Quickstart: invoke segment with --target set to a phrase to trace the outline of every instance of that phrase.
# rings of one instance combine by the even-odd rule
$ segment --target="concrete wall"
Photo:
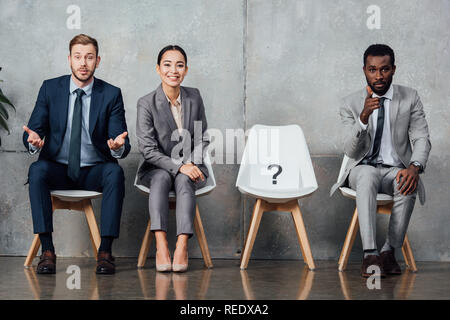
[[[190,71],[183,85],[197,87],[202,91],[210,128],[248,128],[257,123],[275,125],[296,123],[301,126],[307,139],[319,188],[312,196],[300,201],[314,259],[337,259],[354,209],[354,202],[337,194],[329,198],[328,193],[337,176],[342,156],[338,110],[338,99],[362,87],[365,81],[361,68],[363,51],[372,43],[388,43],[396,53],[397,71],[393,82],[417,88],[421,97],[431,132],[433,147],[424,179],[427,190],[427,202],[423,207],[417,202],[408,233],[417,260],[449,261],[449,159],[449,117],[447,111],[450,100],[449,90],[445,86],[449,83],[450,57],[449,51],[450,5],[449,1],[328,1],[267,1],[259,0],[200,1],[64,1],[30,1],[0,0],[0,58],[2,89],[18,108],[10,118],[11,136],[1,132],[3,145],[0,150],[0,255],[25,255],[32,240],[32,225],[26,180],[28,167],[35,159],[23,151],[21,126],[29,120],[41,83],[45,79],[69,73],[67,61],[68,43],[73,36],[82,32],[96,37],[99,42],[102,62],[95,75],[122,88],[132,146],[132,154],[120,162],[126,173],[126,191],[120,239],[114,243],[114,254],[118,256],[137,256],[148,218],[147,199],[133,188],[133,181],[140,155],[136,149],[135,127],[137,99],[155,88],[160,82],[154,70],[158,51],[165,45],[175,43],[187,50]],[[254,200],[241,196],[234,186],[239,168],[237,164],[214,164],[217,189],[208,196],[198,200],[212,258],[238,258],[245,238]],[[266,213],[263,218],[251,258],[272,259],[300,259],[301,255],[291,217],[285,213]],[[86,224],[82,214],[59,210],[54,217],[56,250],[59,256],[92,256]],[[68,29],[66,20],[73,14],[65,12],[72,3],[80,8],[81,29]],[[371,4],[380,7],[380,29],[369,29],[367,9]],[[378,241],[382,244],[387,228],[388,216],[378,218]],[[361,242],[358,234],[351,259],[360,259]],[[196,241],[190,241],[190,257],[201,257]],[[173,214],[169,236],[174,245],[174,222]],[[99,219],[100,202],[95,200],[94,209]]]

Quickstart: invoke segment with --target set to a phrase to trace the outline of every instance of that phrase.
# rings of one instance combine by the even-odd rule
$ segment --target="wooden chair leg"
[[[93,246],[94,256],[97,257],[99,246],[100,248],[100,243],[101,239],[98,227],[93,210],[91,200],[89,199],[85,199],[87,200],[83,200],[83,208],[89,228],[91,241]]]
[[[196,234],[204,261],[205,266],[208,268],[212,268],[213,266],[208,246],[204,230],[199,211],[198,206],[197,204],[196,207],[196,212],[194,220],[194,226]]]
[[[145,264],[150,246],[151,242],[151,221],[149,220],[145,233],[141,246],[139,254],[137,267],[139,268],[143,268]]]
[[[28,252],[27,257],[24,264],[24,267],[29,268],[32,266],[32,262],[33,260],[36,256],[41,244],[38,234],[35,234],[30,248]]]
[[[241,262],[240,269],[245,269],[247,268],[251,253],[262,216],[263,212],[263,207],[261,199],[257,199],[254,208],[249,228],[245,242],[244,249],[241,255]]]
[[[359,227],[358,220],[358,215],[356,207],[348,230],[341,253],[338,265],[338,269],[339,271],[343,271],[347,268],[346,267],[351,250],[356,237],[357,232]]]
[[[404,259],[406,266],[406,268],[409,268],[410,266],[410,261],[408,255],[408,253],[407,253],[405,248],[406,246],[404,242],[402,247],[403,248],[401,248]]]
[[[404,242],[402,247],[402,251],[407,265],[411,270],[412,272],[416,272],[418,271],[413,254],[412,250],[407,234],[405,234]]]
[[[297,234],[301,249],[304,261],[308,266],[311,271],[315,269],[315,266],[310,246],[301,212],[298,203],[295,204],[297,205],[293,208],[291,213],[296,227]]]

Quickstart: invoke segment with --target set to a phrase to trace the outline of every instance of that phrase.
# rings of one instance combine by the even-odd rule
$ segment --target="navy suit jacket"
[[[44,159],[53,160],[61,148],[66,130],[69,100],[70,74],[53,79],[45,80],[41,86],[35,107],[28,123],[28,127],[39,135],[42,140],[45,136],[44,146],[40,152],[39,159]],[[114,139],[120,134],[127,131],[123,101],[120,89],[102,80],[95,78],[92,92],[89,119],[89,132],[91,140],[101,158],[106,162],[118,162],[112,155],[106,141],[111,138]],[[127,135],[125,143],[125,150],[120,158],[125,158],[129,152],[131,147]],[[23,142],[27,150],[29,149],[28,134],[24,131],[23,138]]]

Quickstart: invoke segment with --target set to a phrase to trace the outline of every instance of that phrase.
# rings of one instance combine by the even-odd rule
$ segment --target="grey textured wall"
[[[394,82],[416,88],[422,99],[430,128],[433,147],[424,179],[427,189],[427,202],[423,207],[417,202],[408,233],[417,260],[449,261],[449,148],[449,107],[450,34],[450,1],[323,1],[267,1],[259,0],[200,1],[104,1],[64,0],[32,1],[0,0],[0,58],[2,89],[17,107],[17,113],[10,118],[11,136],[1,132],[3,144],[0,151],[0,255],[25,255],[32,240],[32,226],[26,179],[28,167],[35,159],[23,151],[21,126],[28,122],[42,80],[69,73],[67,61],[68,41],[81,31],[96,37],[99,42],[102,61],[96,76],[122,88],[132,146],[132,153],[121,162],[126,174],[126,195],[121,225],[121,238],[113,244],[116,256],[137,256],[148,217],[147,200],[133,188],[133,181],[140,155],[136,147],[135,131],[136,103],[138,98],[154,89],[160,82],[154,70],[157,52],[166,44],[177,43],[187,50],[190,70],[183,85],[197,87],[201,90],[207,111],[209,126],[223,131],[227,128],[248,128],[257,123],[275,125],[297,123],[303,128],[311,153],[319,188],[311,197],[299,200],[315,259],[337,259],[354,209],[354,202],[337,194],[329,198],[328,193],[337,176],[342,156],[338,110],[338,99],[362,87],[365,83],[362,71],[362,53],[371,43],[389,43],[396,52],[397,68]],[[239,166],[216,164],[214,168],[218,186],[212,194],[198,200],[212,258],[238,258],[247,229],[254,200],[242,197],[234,186]],[[300,259],[301,255],[291,217],[285,213],[265,213],[251,258]],[[56,253],[61,256],[92,256],[86,223],[82,214],[59,210],[54,216]],[[72,14],[65,11],[72,3],[81,9],[81,29],[69,29],[65,23]],[[367,20],[372,14],[365,11],[371,4],[380,7],[380,29],[368,29]],[[386,231],[388,216],[378,218],[378,240],[381,245]],[[358,235],[351,259],[361,257],[361,243]],[[201,257],[195,241],[190,241],[190,257]],[[169,235],[173,247],[174,223],[173,216]],[[97,199],[93,204],[98,219],[100,204]]]

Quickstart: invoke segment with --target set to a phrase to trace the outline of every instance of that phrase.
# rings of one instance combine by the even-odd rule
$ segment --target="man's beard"
[[[381,90],[377,89],[374,85],[377,83],[375,81],[372,85],[369,81],[366,76],[366,79],[367,83],[374,93],[375,93],[379,96],[381,96],[385,94],[389,89],[391,85],[392,81],[392,77],[390,80],[384,81],[385,87]]]
[[[81,82],[88,82],[93,76],[95,72],[95,69],[93,70],[85,76],[87,78],[85,79],[81,78],[78,76],[77,75],[73,68],[71,68],[73,76],[78,80]]]

